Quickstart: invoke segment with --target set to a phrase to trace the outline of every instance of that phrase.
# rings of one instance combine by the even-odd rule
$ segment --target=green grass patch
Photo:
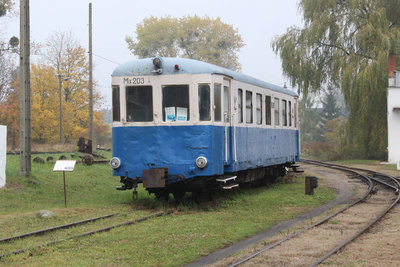
[[[312,196],[304,195],[304,177],[292,178],[288,180],[281,180],[268,187],[251,188],[219,193],[214,202],[197,204],[187,195],[179,206],[171,200],[167,203],[154,199],[139,185],[139,201],[133,204],[131,191],[115,191],[115,186],[119,184],[119,177],[113,177],[108,164],[88,166],[78,164],[74,172],[67,174],[67,186],[68,208],[64,208],[62,173],[52,173],[53,164],[41,164],[33,163],[32,177],[22,177],[18,175],[18,156],[7,156],[7,187],[0,190],[0,237],[27,232],[51,226],[116,212],[121,213],[115,218],[42,236],[38,239],[31,238],[0,247],[0,254],[22,248],[28,248],[29,252],[0,259],[0,264],[40,266],[88,266],[178,266],[190,262],[221,248],[265,230],[278,223],[292,218],[334,198],[335,191],[321,186],[317,188]],[[87,237],[66,241],[53,246],[35,249],[37,245],[53,240],[144,216],[171,208],[177,210],[171,215],[157,218],[134,225],[116,228],[110,231]],[[44,219],[37,217],[37,212],[42,209],[49,209],[56,213],[55,217]]]
[[[356,159],[353,159],[349,160],[343,160],[335,161],[335,163],[340,164],[354,164],[352,165],[358,164],[375,165],[380,163],[379,161],[373,160],[368,160]]]

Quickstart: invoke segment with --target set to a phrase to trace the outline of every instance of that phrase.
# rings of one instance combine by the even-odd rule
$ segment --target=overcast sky
[[[281,0],[277,1],[265,0],[204,0],[200,1],[182,0],[150,0],[145,1],[127,0],[30,0],[31,32],[31,41],[44,43],[55,31],[71,31],[83,47],[88,48],[88,6],[91,1],[93,12],[93,43],[94,79],[98,81],[98,88],[105,100],[105,107],[110,108],[111,89],[110,89],[111,79],[110,75],[118,63],[123,63],[135,58],[126,47],[125,36],[135,36],[135,26],[147,17],[152,16],[160,17],[169,15],[173,17],[180,17],[188,15],[208,16],[212,18],[220,17],[222,21],[231,25],[238,30],[246,45],[240,51],[239,60],[242,65],[242,72],[265,81],[282,86],[285,80],[282,74],[280,59],[273,52],[271,48],[271,40],[276,36],[285,33],[287,28],[294,25],[300,26],[302,22],[297,5],[298,0]],[[19,36],[19,16],[12,18],[0,18],[0,31],[5,31],[8,38],[14,35]],[[16,4],[15,8],[19,10],[19,1],[15,0]]]

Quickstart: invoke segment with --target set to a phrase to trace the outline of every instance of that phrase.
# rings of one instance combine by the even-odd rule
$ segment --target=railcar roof
[[[203,62],[191,59],[179,58],[167,58],[161,58],[162,64],[161,66],[162,70],[162,75],[189,74],[222,74],[231,77],[236,80],[269,89],[278,92],[294,96],[297,96],[297,93],[279,86],[265,82],[247,75],[233,71],[229,69]],[[124,76],[154,76],[161,75],[153,72],[156,69],[153,64],[153,58],[146,58],[144,59],[133,60],[120,65],[113,71],[112,75],[113,77]],[[175,65],[179,65],[179,70],[175,70]]]

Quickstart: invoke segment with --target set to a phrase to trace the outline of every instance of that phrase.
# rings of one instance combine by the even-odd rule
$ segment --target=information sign
[[[74,169],[76,162],[76,160],[57,160],[53,169],[54,172],[59,172],[63,171],[72,172]]]

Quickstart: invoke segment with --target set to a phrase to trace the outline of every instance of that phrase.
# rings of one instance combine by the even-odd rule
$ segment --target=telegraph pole
[[[89,3],[89,139],[93,141],[92,142],[94,145],[93,132],[93,75],[92,70],[93,72],[92,53],[92,3]]]
[[[31,118],[30,95],[30,23],[29,4],[29,0],[20,0],[20,41],[21,39],[20,48],[20,175],[31,175]]]

